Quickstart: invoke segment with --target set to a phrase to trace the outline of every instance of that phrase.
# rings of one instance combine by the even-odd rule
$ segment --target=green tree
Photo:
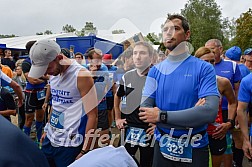
[[[97,30],[95,26],[94,28],[93,22],[86,22],[85,26],[80,30],[82,31],[78,31],[76,32],[77,36],[84,36],[88,35],[92,33],[93,34],[97,34],[98,31]]]
[[[233,18],[230,20],[229,29],[230,35],[229,33],[231,40],[234,39],[235,35],[236,37],[236,26],[237,28],[236,20],[237,19]]]
[[[80,37],[81,36],[85,36],[85,32],[83,27],[80,31],[76,30],[75,33],[76,35]]]
[[[234,40],[234,44],[240,46],[243,51],[245,49],[252,46],[252,10],[250,7],[249,10],[246,12],[241,14],[239,18],[236,21],[237,25],[236,30],[236,36]]]
[[[125,33],[125,31],[121,29],[117,30],[113,30],[112,33],[113,34],[121,34]]]
[[[66,33],[74,32],[77,30],[71,25],[66,24],[66,25],[62,27],[62,31]]]
[[[160,50],[164,52],[165,52],[166,49],[163,43],[162,38],[162,33],[155,34],[153,31],[152,33],[148,33],[147,36],[144,36],[144,40],[148,42],[150,42],[154,45],[159,45],[158,50]],[[160,28],[160,32],[162,32],[162,31],[164,24],[161,24]]]
[[[152,42],[152,44],[156,45],[160,45],[160,41],[158,41],[158,36],[156,34],[152,33],[148,33],[146,37],[148,40],[148,41]]]
[[[13,34],[9,35],[4,35],[0,34],[0,38],[10,38],[17,37],[17,36]]]
[[[151,42],[158,43],[160,43],[162,39],[162,33],[159,33],[157,36],[153,31],[152,33],[148,33],[147,36],[147,38],[151,40]]]
[[[162,40],[161,42],[162,38],[162,34],[160,32],[157,36],[155,33],[148,33],[146,37],[144,37],[145,41],[149,41],[150,42],[154,45],[159,45],[158,49],[163,51],[164,53],[166,49],[165,46],[164,47]]]
[[[230,21],[229,18],[224,18],[222,22],[222,29],[224,37],[223,41],[222,42],[224,45],[225,49],[232,47],[234,44],[234,39],[236,32],[236,21],[235,23],[236,19],[234,18],[233,17]]]
[[[189,0],[185,5],[184,9],[181,10],[181,14],[187,18],[190,24],[191,36],[191,37],[190,41],[196,51],[199,47],[204,46],[204,45],[206,41],[212,38],[216,38],[222,41],[224,41],[224,37],[222,29],[222,21],[220,8],[215,1],[216,0]]]
[[[53,34],[51,30],[46,30],[44,33],[44,35],[48,35]]]
[[[43,32],[37,32],[36,35],[43,35]]]

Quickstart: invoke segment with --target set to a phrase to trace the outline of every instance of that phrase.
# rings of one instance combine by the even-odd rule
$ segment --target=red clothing
[[[211,136],[215,131],[215,130],[217,127],[218,126],[223,123],[222,112],[222,105],[221,107],[222,101],[220,97],[219,108],[218,113],[214,123],[212,123],[208,124],[207,132],[209,136],[210,135]]]

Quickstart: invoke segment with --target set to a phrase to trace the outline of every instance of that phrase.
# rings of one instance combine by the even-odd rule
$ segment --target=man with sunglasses
[[[74,58],[80,65],[85,64],[86,64],[85,59],[82,53],[78,52],[76,54],[75,52]]]

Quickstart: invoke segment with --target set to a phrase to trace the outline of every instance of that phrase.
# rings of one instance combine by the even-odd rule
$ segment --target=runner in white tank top
[[[47,136],[52,143],[58,146],[66,146],[64,147],[79,146],[83,141],[83,135],[85,132],[86,121],[87,121],[86,116],[81,99],[81,95],[77,87],[77,78],[79,71],[84,68],[75,61],[72,62],[72,63],[62,75],[52,76],[50,78],[51,91],[52,99],[52,108],[53,108],[47,129]]]
[[[91,149],[90,147],[93,140],[89,140],[90,135],[84,135],[95,131],[97,124],[97,97],[93,81],[88,71],[77,63],[71,60],[62,54],[60,54],[60,47],[55,41],[49,40],[39,40],[31,47],[30,55],[32,66],[28,77],[38,78],[45,74],[53,75],[50,80],[51,93],[53,98],[52,103],[53,110],[50,118],[45,128],[45,132],[42,137],[42,150],[46,156],[50,165],[63,166],[68,166],[76,159],[80,158],[86,152]]]

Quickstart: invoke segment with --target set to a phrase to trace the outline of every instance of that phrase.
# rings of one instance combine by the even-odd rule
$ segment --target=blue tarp
[[[5,49],[6,48],[6,44],[0,44],[0,48]]]

